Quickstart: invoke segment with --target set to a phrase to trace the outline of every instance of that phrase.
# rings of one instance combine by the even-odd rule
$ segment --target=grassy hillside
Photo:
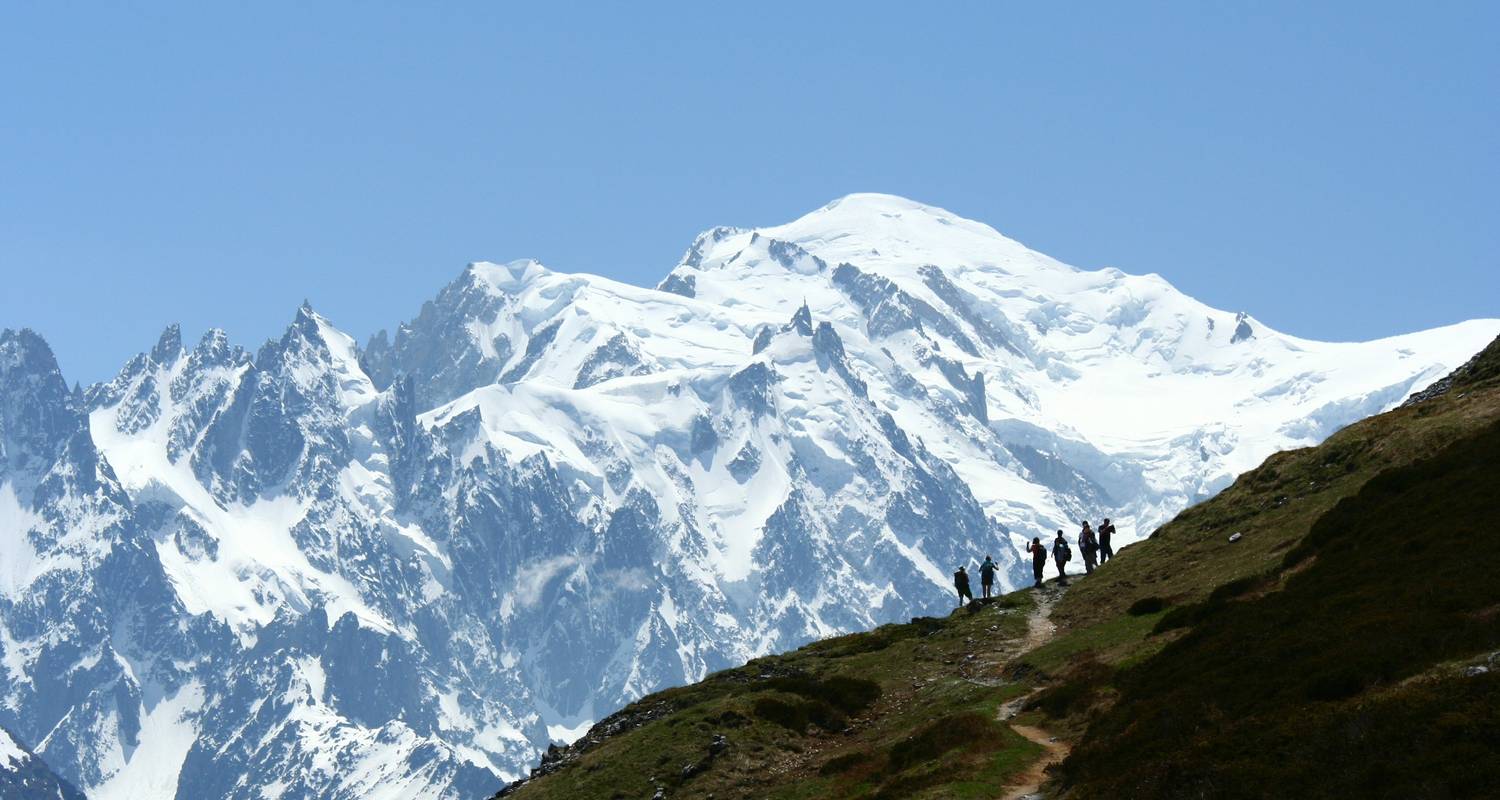
[[[1494,503],[1500,498],[1500,422],[1428,459],[1383,472],[1319,519],[1308,536],[1285,554],[1276,572],[1167,614],[1155,628],[1160,631],[1191,625],[1191,631],[1153,656],[1114,675],[1115,702],[1092,720],[1064,770],[1064,780],[1082,796],[1149,797],[1262,797],[1268,785],[1292,797],[1477,797],[1500,786],[1500,671],[1468,676],[1466,670],[1500,648],[1500,535]]]
[[[534,778],[503,793],[516,798],[676,797],[765,798],[1000,797],[1035,769],[1044,747],[1019,735],[1040,728],[1075,743],[1072,756],[1051,771],[1046,794],[1064,797],[1379,796],[1467,798],[1500,783],[1500,699],[1495,671],[1470,676],[1500,644],[1500,516],[1486,507],[1500,500],[1500,345],[1499,340],[1419,402],[1348,427],[1318,447],[1277,454],[1215,498],[1187,511],[1064,594],[1057,587],[1015,593],[979,610],[832,639],[645,698],[596,726],[581,742],[550,755]]]
[[[762,658],[689,686],[650,695],[596,726],[584,740],[544,761],[544,774],[503,796],[533,798],[695,797],[820,798],[827,797],[876,798],[923,796],[984,797],[1010,773],[1026,768],[1040,749],[995,720],[1000,705],[1025,690],[1001,674],[1008,658],[1024,646],[1034,602],[1029,593],[993,603],[977,611],[960,610],[946,619],[925,618],[819,642],[787,654]]]

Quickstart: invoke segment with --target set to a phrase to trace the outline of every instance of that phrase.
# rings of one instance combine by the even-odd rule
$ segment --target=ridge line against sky
[[[1489,33],[1500,28],[1500,4],[1270,3],[1244,8],[1165,3],[1032,9],[970,3],[923,10],[892,3],[701,7],[685,4],[540,10],[458,2],[433,11],[384,2],[206,8],[190,4],[12,7],[0,32],[0,79],[8,110],[0,126],[0,327],[33,327],[53,345],[69,381],[105,380],[172,321],[190,338],[213,326],[250,348],[282,331],[303,299],[357,339],[410,318],[470,261],[536,258],[550,268],[654,286],[702,229],[780,225],[850,192],[883,191],[948,209],[1078,268],[1155,272],[1211,307],[1246,311],[1282,332],[1319,340],[1363,340],[1500,314],[1500,198],[1500,57]]]

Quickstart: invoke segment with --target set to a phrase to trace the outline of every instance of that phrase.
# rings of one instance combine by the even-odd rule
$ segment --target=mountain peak
[[[179,323],[172,323],[164,329],[150,354],[153,361],[158,364],[170,364],[180,356],[182,349],[181,331]]]
[[[15,376],[26,374],[44,376],[56,375],[61,381],[59,365],[50,346],[43,337],[30,328],[15,330],[7,328],[0,332],[0,374]]]
[[[1039,268],[1073,270],[1006,237],[991,226],[956,214],[949,210],[895,195],[878,193],[854,193],[839,198],[785,225],[756,229],[763,236],[796,244],[833,265],[843,261],[863,265],[887,264],[911,268],[925,264],[1011,268],[1018,265],[1026,273]]]
[[[534,259],[527,258],[507,262],[502,264],[482,261],[470,263],[467,268],[467,273],[480,282],[498,291],[509,293],[517,291],[535,279],[553,273],[545,265]]]
[[[929,210],[934,208],[917,201],[895,194],[875,192],[853,192],[835,199],[822,207],[821,211],[828,211],[844,207],[860,209],[889,210]],[[943,209],[934,209],[940,212]]]
[[[790,225],[823,221],[837,225],[846,225],[853,221],[864,220],[875,222],[879,220],[936,219],[944,219],[948,221],[973,222],[942,208],[925,204],[905,197],[885,193],[863,192],[844,195],[801,217]]]

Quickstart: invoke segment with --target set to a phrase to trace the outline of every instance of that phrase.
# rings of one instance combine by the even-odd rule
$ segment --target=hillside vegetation
[[[1500,780],[1500,533],[1493,509],[1500,487],[1500,345],[1498,341],[1417,402],[1348,427],[1318,447],[1277,454],[1213,499],[1194,507],[1069,590],[1019,591],[979,610],[832,639],[711,676],[702,683],[649,696],[595,727],[583,741],[550,755],[534,778],[501,794],[517,798],[711,797],[1001,797],[1033,767],[1043,748],[1017,734],[1016,722],[1074,741],[1072,756],[1051,771],[1045,794],[1060,797],[1481,797]]]
[[[917,796],[989,797],[991,788],[1028,765],[1041,749],[996,720],[1001,705],[1026,691],[1025,685],[1004,679],[1004,665],[1024,646],[1035,601],[1029,594],[1016,594],[973,611],[961,610],[946,619],[925,618],[819,642],[790,653],[761,658],[693,685],[650,695],[603,721],[575,746],[550,753],[536,778],[503,796],[522,798],[604,798],[627,797],[889,798]]]

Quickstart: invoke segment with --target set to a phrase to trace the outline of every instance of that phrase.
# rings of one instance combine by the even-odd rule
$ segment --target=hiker
[[[1085,520],[1079,536],[1079,543],[1083,556],[1086,574],[1092,574],[1096,566],[1096,560],[1099,547],[1096,535],[1089,522]]]
[[[1101,565],[1112,558],[1114,554],[1111,544],[1111,538],[1115,528],[1109,518],[1105,518],[1098,529],[1099,557],[1099,562]]]
[[[1047,555],[1047,548],[1041,544],[1039,537],[1034,537],[1032,541],[1027,547],[1027,551],[1032,554],[1035,586],[1041,588],[1043,581],[1043,576]]]
[[[993,586],[995,574],[998,568],[988,553],[980,567],[980,571],[983,597],[987,599],[992,596]]]
[[[1064,585],[1068,584],[1065,568],[1066,563],[1071,559],[1071,548],[1064,535],[1062,530],[1058,530],[1052,549],[1054,560],[1059,572],[1058,582]]]
[[[965,600],[972,601],[973,599],[969,582],[969,577],[964,567],[960,566],[954,574],[954,583],[958,593],[960,608],[965,604]]]

